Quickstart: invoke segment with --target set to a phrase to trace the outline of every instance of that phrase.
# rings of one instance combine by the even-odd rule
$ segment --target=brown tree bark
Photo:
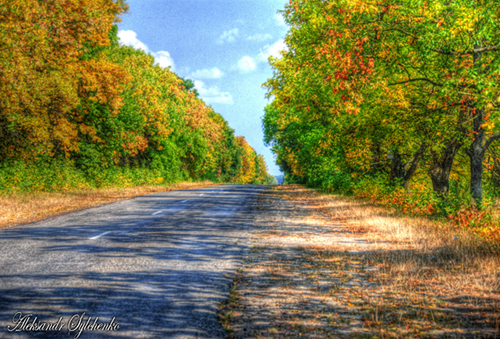
[[[470,179],[470,190],[473,198],[480,207],[482,203],[482,185],[483,165],[485,152],[487,151],[492,142],[499,138],[500,138],[500,133],[492,136],[485,143],[485,134],[482,126],[484,122],[484,110],[471,108],[474,113],[473,118],[473,127],[474,139],[470,147],[466,151],[466,152],[470,159],[471,178]]]
[[[457,138],[448,142],[445,147],[443,151],[439,155],[436,151],[431,151],[433,163],[428,173],[432,181],[434,191],[439,195],[443,197],[447,196],[449,192],[449,177],[453,164],[454,159],[456,155],[462,144]]]
[[[425,153],[427,149],[427,144],[423,143],[419,149],[417,151],[413,157],[405,166],[405,173],[403,177],[403,185],[407,193],[410,193],[410,181],[417,169],[420,161]]]
[[[410,191],[410,181],[417,169],[420,161],[424,154],[427,148],[427,144],[423,143],[410,160],[405,164],[403,164],[401,156],[397,150],[397,149],[392,151],[393,159],[392,157],[391,168],[390,181],[394,183],[399,180],[403,181],[403,186],[408,194]]]

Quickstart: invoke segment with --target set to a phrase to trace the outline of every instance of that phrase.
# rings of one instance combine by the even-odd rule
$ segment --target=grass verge
[[[154,185],[119,188],[91,189],[60,192],[45,192],[23,193],[6,194],[0,195],[0,227],[13,226],[19,224],[39,221],[46,218],[64,213],[87,208],[94,207],[107,203],[127,199],[145,194],[175,190],[192,189],[216,185],[209,181],[201,182],[188,182],[165,185]]]
[[[500,338],[500,249],[497,243],[482,239],[448,223],[438,223],[425,218],[399,216],[393,211],[354,199],[323,194],[298,186],[280,186],[268,191],[259,198],[253,245],[246,258],[245,269],[239,275],[235,291],[241,298],[224,312],[232,314],[224,326],[232,329],[231,337],[239,338]]]

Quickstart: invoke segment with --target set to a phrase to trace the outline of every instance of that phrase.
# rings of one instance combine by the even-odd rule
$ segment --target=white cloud
[[[248,56],[245,56],[239,60],[237,64],[238,69],[243,72],[250,72],[255,70],[257,66],[255,61],[252,57]]]
[[[198,70],[192,73],[191,73],[190,77],[200,79],[216,79],[221,78],[224,74],[221,70],[215,67],[213,67],[215,68]]]
[[[224,31],[217,41],[217,43],[222,44],[225,42],[229,42],[231,43],[236,41],[236,37],[239,35],[239,31],[237,27],[233,29],[226,31]]]
[[[275,18],[275,22],[276,22],[278,26],[286,26],[286,22],[285,22],[284,18],[281,13],[276,13]]]
[[[255,34],[255,35],[247,37],[247,40],[251,41],[255,41],[260,42],[265,41],[273,38],[272,37],[270,34]]]
[[[170,66],[173,71],[175,68],[174,60],[167,51],[162,51],[154,52],[149,49],[146,45],[137,38],[137,33],[131,30],[119,30],[118,33],[119,43],[122,45],[130,46],[136,49],[139,49],[145,52],[150,54],[154,57],[156,64],[163,68],[166,68]]]
[[[166,68],[170,66],[173,70],[175,67],[174,61],[172,57],[170,56],[169,52],[164,51],[160,51],[158,52],[151,52],[151,54],[155,59],[156,63],[162,68]]]
[[[283,38],[273,44],[269,44],[263,47],[260,52],[255,59],[249,56],[245,56],[240,59],[237,63],[238,64],[230,69],[235,70],[239,70],[244,73],[252,72],[257,69],[258,64],[261,63],[267,62],[269,57],[272,56],[276,58],[280,58],[281,56],[280,50],[288,50]]]
[[[229,92],[224,92],[220,91],[218,87],[215,86],[211,87],[206,87],[205,83],[199,80],[195,80],[194,82],[196,90],[197,90],[200,96],[205,102],[210,103],[233,104],[234,102],[232,96]]]
[[[287,50],[287,47],[283,39],[281,39],[271,45],[267,45],[262,48],[258,58],[259,61],[267,61],[269,57],[269,56],[273,56],[275,58],[280,58],[281,56],[280,51],[285,50]]]
[[[131,46],[132,47],[136,49],[140,49],[146,52],[150,52],[148,47],[143,43],[139,40],[137,39],[137,35],[134,31],[130,30],[119,30],[117,36],[118,34],[119,41],[121,45]]]

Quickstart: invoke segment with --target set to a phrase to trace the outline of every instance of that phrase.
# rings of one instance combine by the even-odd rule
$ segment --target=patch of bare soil
[[[500,296],[497,283],[500,278],[500,271],[481,275],[477,260],[459,261],[440,248],[420,250],[424,248],[407,239],[410,232],[403,232],[405,239],[396,239],[391,235],[384,241],[383,232],[374,230],[373,225],[364,225],[362,216],[351,222],[338,209],[338,205],[329,203],[334,199],[297,186],[279,186],[268,190],[260,196],[257,206],[256,224],[252,239],[253,245],[246,256],[244,266],[236,272],[230,299],[220,307],[220,321],[232,338],[488,338],[500,338]],[[493,254],[484,259],[494,269],[499,267]],[[469,282],[479,280],[475,287]],[[462,278],[471,275],[470,281]]]

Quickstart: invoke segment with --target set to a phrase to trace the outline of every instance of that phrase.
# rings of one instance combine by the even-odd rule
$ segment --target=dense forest
[[[498,227],[494,226],[490,212],[500,188],[500,115],[500,71],[500,1],[443,1],[408,0],[404,1],[381,0],[351,1],[290,0],[282,14],[290,28],[285,40],[287,48],[280,58],[269,59],[275,75],[264,84],[272,101],[267,107],[263,121],[266,142],[271,145],[287,181],[303,183],[329,191],[364,197],[409,213],[450,217],[457,224],[473,226],[480,233],[498,237]]]
[[[153,57],[140,50],[119,45],[116,22],[128,8],[124,1],[116,0],[15,0],[0,2],[0,191],[51,191],[91,187],[124,186],[203,180],[226,182],[265,184],[274,179],[267,172],[265,161],[242,137],[237,137],[222,116],[215,112],[200,99],[190,79],[182,79],[171,71],[156,65]]]

